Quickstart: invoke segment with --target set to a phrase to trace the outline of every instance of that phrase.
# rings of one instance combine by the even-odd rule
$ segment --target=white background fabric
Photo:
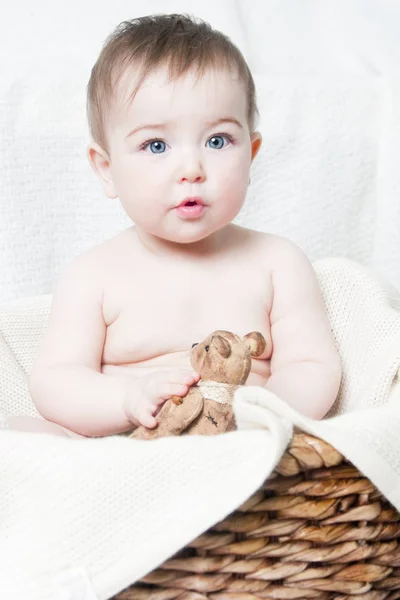
[[[19,0],[0,4],[0,301],[49,292],[61,268],[76,254],[117,232],[128,223],[117,202],[105,198],[86,160],[85,89],[91,67],[107,34],[122,20],[148,13],[183,11],[202,17],[231,36],[247,57],[257,82],[264,146],[254,166],[248,200],[238,221],[244,225],[289,236],[314,259],[341,254],[370,266],[400,288],[400,87],[400,4],[375,0],[293,1],[251,0],[168,0],[62,1],[36,0],[34,4]]]

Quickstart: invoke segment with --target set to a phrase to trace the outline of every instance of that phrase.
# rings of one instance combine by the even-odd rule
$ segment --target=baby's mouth
[[[184,219],[196,219],[202,216],[205,210],[205,205],[201,198],[197,197],[188,197],[176,207],[177,212],[180,217]]]
[[[200,197],[196,197],[194,196],[192,197],[188,197],[186,198],[179,204],[177,208],[179,208],[183,206],[186,207],[191,207],[199,205],[200,206],[204,206],[204,203]]]

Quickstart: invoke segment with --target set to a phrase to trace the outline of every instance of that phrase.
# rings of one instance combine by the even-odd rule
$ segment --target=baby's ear
[[[96,143],[91,141],[87,148],[87,154],[89,163],[101,182],[104,192],[108,198],[115,199],[117,195],[113,182],[111,170],[111,165],[110,158],[107,152]]]
[[[264,337],[261,333],[257,332],[250,332],[243,337],[243,340],[249,348],[251,356],[257,357],[262,355],[266,347],[266,341]]]
[[[223,358],[227,358],[230,356],[231,352],[231,347],[229,342],[225,338],[220,335],[216,334],[212,339],[211,343],[215,347],[218,352]]]

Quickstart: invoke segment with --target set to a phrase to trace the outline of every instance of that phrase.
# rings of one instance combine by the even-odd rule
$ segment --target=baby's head
[[[204,239],[225,226],[239,213],[246,197],[251,163],[261,145],[261,135],[254,130],[257,114],[254,81],[243,56],[227,37],[204,22],[184,15],[167,14],[144,17],[120,24],[107,40],[92,71],[88,86],[88,117],[92,141],[88,149],[90,163],[99,177],[106,195],[111,198],[119,198],[127,214],[142,233],[172,242],[188,244]]]

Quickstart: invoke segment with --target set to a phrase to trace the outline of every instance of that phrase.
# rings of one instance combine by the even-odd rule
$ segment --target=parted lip
[[[195,196],[191,196],[193,197],[187,197],[181,202],[177,205],[177,209],[178,208],[182,206],[185,206],[191,203],[204,206],[206,205],[202,198]]]

